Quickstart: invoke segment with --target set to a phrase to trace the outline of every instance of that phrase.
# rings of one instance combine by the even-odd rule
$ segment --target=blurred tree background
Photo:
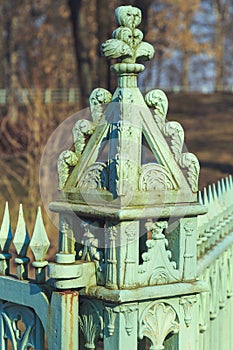
[[[187,133],[191,151],[195,151],[208,170],[201,180],[201,186],[205,185],[223,174],[232,172],[232,125],[231,116],[233,108],[232,103],[233,77],[233,37],[232,24],[233,0],[162,0],[130,0],[126,1],[112,0],[36,0],[0,0],[0,164],[2,168],[0,186],[1,209],[6,198],[17,209],[15,203],[23,201],[29,221],[33,223],[35,207],[40,201],[38,178],[40,160],[43,149],[50,134],[60,122],[76,111],[88,105],[88,98],[92,89],[99,86],[112,90],[116,84],[109,70],[109,62],[99,54],[99,45],[110,37],[116,26],[114,18],[114,10],[117,6],[129,4],[139,7],[143,13],[143,21],[140,27],[144,32],[146,40],[155,46],[155,58],[147,64],[147,69],[140,78],[139,83],[144,90],[157,87],[177,93],[168,92],[171,112],[188,128],[193,130]],[[49,93],[53,88],[63,92],[72,89],[78,92],[78,98],[72,99],[73,103],[58,102],[46,97],[45,91]],[[209,137],[218,137],[212,141],[212,149],[221,143],[221,154],[212,153],[216,170],[215,177],[211,168],[208,142],[203,142]],[[24,90],[24,103],[19,102],[23,92]],[[225,122],[221,116],[214,114],[217,110],[225,118]],[[29,88],[33,93],[33,99],[28,94]],[[189,114],[191,118],[185,118],[185,113]],[[208,96],[201,93],[209,92]],[[204,109],[206,116],[201,114]],[[200,126],[205,127],[204,133]]]
[[[11,105],[14,104],[15,90],[22,87],[39,88],[64,88],[77,87],[80,91],[80,103],[82,107],[86,107],[90,90],[99,85],[112,90],[108,62],[99,55],[99,45],[111,36],[112,31],[115,27],[114,14],[114,8],[126,2],[117,0],[56,0],[41,0],[35,1],[23,0],[19,2],[15,0],[0,0],[0,55],[1,60],[0,73],[0,88],[8,90],[11,96]],[[128,0],[127,4],[135,5],[142,9],[143,15],[143,21],[141,27],[145,34],[147,40],[155,46],[156,51],[154,60],[149,64],[148,73],[145,80],[147,85],[160,85],[171,88],[176,85],[182,89],[189,90],[207,88],[212,91],[221,90],[225,87],[231,88],[233,84],[232,40],[233,36],[232,26],[233,0],[179,0],[175,1],[169,0]]]

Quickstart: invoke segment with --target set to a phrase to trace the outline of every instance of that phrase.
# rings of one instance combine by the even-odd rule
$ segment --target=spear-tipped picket
[[[229,197],[230,194],[230,182],[228,177],[226,177],[225,180],[226,194],[228,199],[230,196]],[[230,203],[230,201],[228,202],[227,200],[227,205],[231,204]]]
[[[232,184],[230,176],[228,176],[228,178],[227,176],[225,180],[227,195],[227,205],[229,208],[229,210],[232,205],[233,203],[233,198],[231,197],[233,197],[232,193],[233,195],[232,188]]]
[[[209,216],[212,221],[216,221],[214,219],[216,216],[217,215],[216,210],[216,204],[214,198],[213,190],[213,186],[211,185],[209,185],[208,188],[208,196],[209,204],[208,208]]]
[[[208,188],[204,187],[203,192],[203,199],[204,205],[206,205],[208,209],[207,216],[207,223],[205,228],[204,239],[204,251],[207,249],[209,249],[211,244],[211,239],[214,232],[213,231],[213,226],[212,226],[214,214],[213,211],[213,198],[212,189],[210,185],[209,184]]]
[[[215,211],[215,216],[221,217],[221,214],[222,210],[219,198],[217,192],[216,184],[214,182],[212,185],[213,204],[215,205],[213,207]]]
[[[233,182],[232,175],[229,175],[228,179],[229,181],[229,211],[230,223],[229,228],[232,232],[233,228]]]
[[[205,232],[202,239],[203,243],[203,246],[201,251],[203,254],[205,250],[208,246],[208,243],[209,239],[211,236],[211,232],[209,223],[210,221],[210,213],[209,209],[210,205],[206,187],[204,187],[203,190],[203,195],[202,197],[203,203],[207,208],[208,210],[206,215],[207,221],[206,227],[205,228]]]
[[[223,196],[221,184],[220,180],[218,180],[217,185],[217,191],[218,197],[222,203],[222,196]]]
[[[229,175],[229,178],[231,190],[233,190],[233,179],[232,175]]]
[[[232,227],[232,223],[231,225],[232,219],[232,200],[233,194],[231,188],[231,182],[230,177],[226,177],[225,180],[225,186],[226,190],[225,197],[225,205],[226,209],[225,214],[226,222],[227,232],[231,231]]]
[[[203,198],[202,197],[202,193],[199,189],[198,194],[198,202],[203,205],[204,205]]]
[[[45,271],[45,267],[46,267],[48,263],[45,259],[46,254],[50,245],[44,225],[41,212],[41,208],[39,206],[38,209],[35,226],[30,244],[30,247],[34,255],[35,259],[35,260],[32,264],[32,266],[34,266],[36,270],[36,279],[38,283],[42,283],[45,282],[46,275]]]
[[[223,220],[221,203],[217,192],[217,188],[215,182],[212,186],[212,192],[213,196],[214,204],[213,208],[215,212],[215,241],[217,241],[221,238],[219,237],[223,237],[225,233],[224,228]]]
[[[211,185],[208,185],[208,199],[210,204],[212,204],[214,200],[213,196],[212,187]]]
[[[214,201],[217,201],[218,199],[217,190],[216,185],[214,182],[212,185],[212,190]]]
[[[233,180],[232,175],[229,175],[228,179],[229,178],[230,195],[230,206],[231,220],[233,221]],[[232,224],[233,227],[233,222]]]
[[[8,253],[13,238],[11,226],[10,221],[10,217],[8,205],[8,202],[6,202],[3,219],[0,232],[0,242],[1,252],[4,253]]]
[[[10,217],[9,213],[8,202],[6,202],[3,219],[0,232],[0,246],[1,250],[0,257],[0,274],[5,275],[9,274],[10,265],[9,263],[12,256],[9,252],[9,249],[13,238],[11,226],[10,221]]]
[[[206,187],[204,187],[203,192],[203,204],[207,206],[208,206],[209,202],[207,194],[207,190]]]
[[[223,196],[224,202],[225,200],[226,188],[224,178],[222,178],[221,181],[222,194]]]
[[[209,186],[209,190],[211,194],[212,204],[213,217],[217,217],[215,216],[218,215],[219,208],[218,204],[218,200],[216,190],[215,184],[213,184]]]
[[[15,260],[16,264],[18,265],[17,268],[17,274],[19,279],[26,279],[28,276],[28,264],[30,260],[26,255],[30,241],[24,218],[22,204],[20,204],[19,211],[18,221],[17,224],[15,234],[13,241],[18,256]]]
[[[199,256],[203,254],[205,250],[206,240],[207,242],[206,229],[207,225],[208,227],[208,222],[209,222],[207,214],[203,214],[205,215],[199,215],[197,218],[198,239],[197,244],[197,256]],[[200,204],[208,206],[208,200],[206,188],[204,188],[203,192],[199,191],[198,194],[198,200]]]

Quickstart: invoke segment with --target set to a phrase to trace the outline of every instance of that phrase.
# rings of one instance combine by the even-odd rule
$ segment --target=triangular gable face
[[[137,106],[138,96],[131,99],[131,107],[128,100],[121,97],[125,95],[124,89],[118,89],[118,98],[115,93],[115,102],[110,101],[108,105],[104,104],[111,96],[105,89],[95,89],[91,95],[90,103],[93,103],[93,95],[105,97],[98,105],[95,101],[95,108],[91,107],[93,122],[82,120],[75,124],[73,131],[74,141],[74,151],[67,151],[71,156],[63,159],[63,164],[66,168],[67,177],[60,188],[68,199],[84,202],[86,195],[93,193],[93,202],[96,194],[99,190],[110,202],[119,197],[130,195],[132,200],[128,201],[128,205],[142,205],[151,204],[163,201],[168,203],[193,201],[197,198],[193,194],[197,189],[197,184],[199,165],[195,156],[190,153],[183,153],[184,131],[178,122],[166,122],[167,98],[161,90],[153,90],[145,96],[145,102],[141,100]],[[86,145],[84,141],[89,135],[89,140]],[[64,167],[60,174],[63,179],[64,173]],[[61,165],[62,154],[57,163]],[[133,116],[126,115],[133,110]],[[152,113],[149,107],[153,108]]]
[[[102,45],[102,54],[109,58],[117,58],[123,60],[111,67],[118,77],[118,86],[112,97],[110,92],[101,88],[94,89],[90,96],[90,108],[93,121],[79,120],[73,128],[74,150],[63,151],[58,160],[59,188],[64,194],[66,199],[77,203],[86,204],[86,198],[100,206],[100,197],[105,199],[105,205],[130,207],[156,205],[160,205],[165,203],[174,204],[193,202],[197,200],[196,194],[198,187],[199,164],[197,159],[192,153],[184,152],[183,148],[184,140],[184,131],[178,122],[166,122],[168,106],[167,98],[163,91],[157,89],[148,92],[144,99],[137,86],[137,75],[144,70],[144,66],[136,62],[150,59],[153,55],[154,50],[151,45],[142,41],[143,35],[141,31],[136,28],[140,22],[134,22],[141,16],[138,10],[136,18],[133,14],[129,22],[123,20],[123,10],[116,14],[120,27],[113,32],[113,37]],[[127,12],[131,13],[135,9],[129,6]],[[144,158],[149,151],[150,157]]]

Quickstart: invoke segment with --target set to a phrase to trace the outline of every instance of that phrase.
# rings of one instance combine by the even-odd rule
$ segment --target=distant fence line
[[[57,103],[62,103],[75,104],[79,102],[80,98],[79,89],[77,88],[61,89],[49,89],[51,88],[43,89],[35,89],[17,89],[12,92],[12,91],[5,89],[0,89],[0,105],[6,105],[12,101],[12,100],[19,105],[25,105],[29,103],[34,101],[39,98],[44,104]]]
[[[224,92],[233,93],[233,85],[219,86],[218,86],[214,88],[210,86],[205,85],[201,86],[184,86],[180,85],[166,86],[161,86],[160,84],[160,88],[165,91],[168,92],[172,92],[176,93],[183,92],[198,93],[209,94],[219,92]],[[143,86],[139,87],[144,91],[145,90],[147,91],[155,88],[155,86]]]
[[[19,105],[26,105],[26,104],[34,101],[39,98],[44,104],[58,103],[77,104],[80,100],[80,93],[78,88],[56,89],[49,89],[51,88],[44,89],[40,89],[32,88],[28,89],[24,88],[25,89],[17,89],[13,91],[13,92],[7,89],[0,89],[0,105],[6,105],[12,102],[12,100]],[[233,92],[233,86],[218,87],[215,91],[212,89],[205,86],[201,87],[198,89],[177,85],[170,87],[163,87],[163,90],[172,92],[176,93],[183,92],[194,92],[205,93],[224,92]],[[142,90],[147,90],[151,88],[147,86],[142,86]]]

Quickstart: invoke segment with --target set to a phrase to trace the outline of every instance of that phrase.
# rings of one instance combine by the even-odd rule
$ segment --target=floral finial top
[[[104,56],[108,58],[121,58],[122,62],[129,63],[134,63],[142,61],[150,60],[154,54],[154,50],[153,46],[146,42],[142,41],[143,37],[143,33],[140,29],[136,28],[141,22],[142,17],[141,10],[135,7],[129,6],[121,6],[116,9],[115,13],[115,17],[117,22],[120,26],[112,33],[112,38],[103,43],[101,47],[101,51]]]

